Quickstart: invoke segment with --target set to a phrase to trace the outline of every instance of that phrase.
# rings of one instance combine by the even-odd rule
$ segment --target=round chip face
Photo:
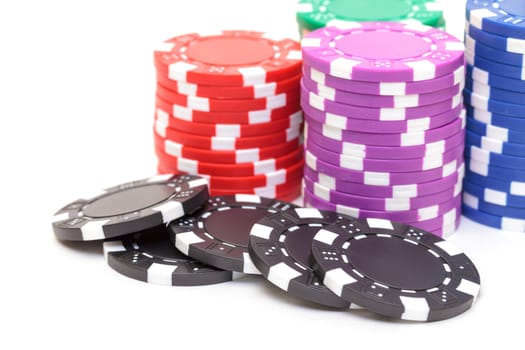
[[[248,252],[248,243],[251,226],[265,216],[296,206],[290,203],[268,198],[245,194],[240,194],[233,196],[220,196],[210,197],[204,206],[195,212],[169,224],[170,237],[180,251],[193,258],[208,264],[225,270],[256,274],[260,273],[253,263]]]
[[[301,70],[301,60],[300,43],[290,39],[280,39],[274,40],[263,33],[250,31],[224,31],[215,35],[202,36],[198,34],[189,34],[176,37],[163,42],[155,53],[155,62],[159,69],[168,70],[168,79],[184,82],[207,85],[232,86],[249,86],[289,79],[299,74]]]
[[[498,35],[511,37],[525,39],[525,3],[520,0],[468,0],[466,4],[466,16],[470,24],[484,31],[493,33]]]
[[[253,262],[260,272],[272,283],[283,290],[297,297],[326,306],[342,308],[350,308],[350,303],[338,297],[321,284],[310,265],[312,239],[319,229],[333,223],[346,218],[346,216],[328,211],[321,211],[311,208],[292,208],[285,211],[280,211],[264,217],[252,226],[250,233],[248,249]]]
[[[161,225],[154,228],[138,232],[132,235],[126,235],[120,240],[104,241],[103,246],[104,254],[109,265],[118,272],[128,277],[144,282],[163,285],[180,286],[190,286],[205,285],[231,281],[232,277],[231,271],[221,270],[208,266],[186,256],[174,247],[169,238],[169,234],[165,225]]]
[[[62,240],[89,241],[121,236],[140,231],[162,224],[166,224],[191,212],[200,207],[208,198],[207,180],[198,176],[165,174],[122,184],[106,189],[92,198],[79,199],[65,206],[56,213],[51,221],[56,237]]]
[[[388,22],[366,22],[362,23],[354,22],[344,29],[329,27],[317,30],[304,37],[301,42],[304,63],[324,73],[334,76],[351,80],[373,81],[380,82],[402,82],[428,80],[451,73],[464,64],[464,45],[460,40],[442,31],[425,26]]]
[[[435,321],[451,318],[464,312],[472,306],[480,290],[480,276],[473,262],[462,252],[449,242],[418,228],[387,220],[370,218],[360,220],[356,219],[341,221],[322,228],[314,237],[312,245],[312,254],[315,261],[315,270],[325,285],[337,295],[348,301],[355,303],[373,312],[393,318],[417,321]]]
[[[436,27],[443,24],[443,13],[441,5],[437,2],[432,0],[380,0],[358,1],[332,0],[301,0],[298,5],[297,12],[297,21],[307,29],[312,30],[327,26],[343,26],[349,22],[365,22],[376,21],[403,22],[418,23]]]

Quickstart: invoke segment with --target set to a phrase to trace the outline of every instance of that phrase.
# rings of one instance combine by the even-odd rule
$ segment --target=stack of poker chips
[[[329,26],[344,26],[348,23],[370,21],[384,21],[410,23],[421,24],[443,29],[445,28],[445,21],[441,4],[435,0],[376,0],[356,1],[334,0],[299,0],[296,13],[296,19],[301,37],[314,30]]]
[[[328,27],[311,32],[302,41],[304,75],[301,84],[301,102],[305,118],[305,170],[303,191],[305,203],[318,209],[331,210],[357,217],[382,218],[407,223],[443,236],[453,233],[459,224],[460,217],[462,180],[464,173],[464,128],[465,116],[461,98],[464,85],[464,46],[461,41],[442,31],[427,26],[389,22],[355,22],[342,28]]]
[[[497,0],[499,1],[467,1],[467,18],[465,38],[467,63],[466,89],[464,95],[467,113],[466,140],[466,173],[464,185],[464,215],[477,222],[493,227],[516,232],[525,232],[525,70],[525,25],[525,7],[523,1]]]
[[[302,142],[302,114],[299,102],[299,88],[301,73],[300,43],[290,39],[272,39],[263,33],[248,31],[224,31],[215,35],[186,34],[166,40],[155,52],[155,64],[157,71],[156,112],[154,124],[155,151],[158,158],[158,173],[185,173],[199,175],[208,179],[211,195],[226,195],[238,193],[256,194],[273,198],[296,199],[300,194],[303,165]]]

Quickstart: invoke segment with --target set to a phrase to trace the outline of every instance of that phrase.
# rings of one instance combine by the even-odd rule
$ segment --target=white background
[[[279,32],[284,36],[298,38],[293,0],[240,1],[227,0],[143,1],[18,1],[0,3],[0,145],[2,165],[1,180],[1,228],[0,347],[5,349],[46,347],[82,349],[105,348],[175,348],[185,346],[227,348],[389,348],[427,348],[493,346],[522,343],[525,281],[524,265],[525,235],[493,230],[463,219],[460,230],[450,240],[465,251],[477,265],[482,279],[482,294],[472,309],[459,317],[437,323],[416,323],[388,321],[363,312],[325,310],[288,296],[259,277],[247,277],[231,283],[202,287],[165,287],[147,284],[123,277],[108,267],[102,257],[100,243],[73,244],[56,241],[51,229],[50,218],[60,207],[79,197],[119,183],[149,176],[155,173],[152,131],[155,81],[152,52],[158,42],[179,34],[225,28],[250,29]],[[449,31],[462,38],[464,1],[444,0]]]

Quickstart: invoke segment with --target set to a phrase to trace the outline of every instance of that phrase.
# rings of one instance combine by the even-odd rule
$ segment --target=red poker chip
[[[168,78],[172,80],[206,85],[233,86],[249,86],[284,80],[300,74],[302,65],[300,43],[291,39],[273,40],[265,33],[250,31],[224,31],[215,35],[202,36],[196,33],[178,36],[164,41],[154,53],[155,67],[168,71]]]
[[[202,136],[235,137],[248,137],[261,136],[295,127],[301,127],[303,120],[302,113],[298,112],[285,119],[285,118],[265,123],[253,124],[239,124],[205,123],[189,122],[184,120],[171,117],[170,114],[158,108],[156,112],[156,120],[166,125],[170,128],[180,131]]]
[[[168,71],[164,71],[159,68],[156,75],[157,83],[163,87],[181,95],[204,97],[218,99],[255,99],[273,96],[283,93],[287,93],[295,91],[299,91],[301,74],[282,81],[249,86],[232,87],[228,86],[219,86],[195,84],[171,80],[168,77]]]
[[[203,97],[190,96],[179,94],[157,84],[156,94],[165,101],[172,104],[192,109],[192,110],[208,112],[235,112],[265,110],[271,110],[284,107],[288,105],[299,103],[299,90],[293,90],[287,93],[282,93],[277,95],[254,99],[222,99]]]
[[[283,107],[275,109],[265,110],[234,112],[208,112],[192,110],[192,109],[167,102],[158,96],[156,96],[156,107],[169,112],[174,118],[203,123],[218,123],[253,124],[262,123],[286,118],[295,113],[302,110],[301,109],[299,101]]]
[[[249,149],[245,149],[230,151],[223,151],[202,149],[189,146],[162,137],[155,132],[154,133],[155,146],[169,155],[211,163],[241,164],[254,162],[267,159],[281,157],[301,147],[301,143],[300,139],[295,139],[285,143],[280,144],[270,143],[268,147],[257,147]]]
[[[210,196],[230,195],[241,194],[254,194],[269,198],[276,198],[285,201],[291,202],[299,198],[301,195],[302,190],[301,185],[302,177],[298,177],[287,182],[288,183],[272,186],[260,187],[241,189],[232,189],[210,188]],[[163,174],[174,173],[174,171],[164,167],[159,164],[157,168],[158,174]]]
[[[161,137],[175,141],[182,144],[197,148],[209,150],[235,150],[252,148],[256,148],[262,145],[281,144],[300,138],[301,131],[300,126],[293,127],[285,130],[279,131],[269,135],[249,137],[234,138],[228,137],[215,137],[201,136],[175,130],[157,120],[154,127],[155,132]]]
[[[159,164],[164,168],[168,168],[178,172],[194,173],[225,177],[233,177],[252,176],[269,173],[292,166],[303,158],[303,151],[301,147],[281,157],[268,159],[251,163],[235,164],[207,163],[191,159],[176,157],[165,153],[162,148],[155,147],[155,150]]]
[[[204,174],[192,174],[201,176],[207,179],[210,189],[242,190],[260,187],[276,186],[278,185],[291,183],[293,180],[302,179],[303,169],[304,162],[302,160],[287,168],[264,174],[252,176],[236,177],[227,177],[211,176]],[[170,169],[160,165],[157,169],[163,173],[171,172],[172,173],[187,173],[185,172],[181,172],[174,169]]]

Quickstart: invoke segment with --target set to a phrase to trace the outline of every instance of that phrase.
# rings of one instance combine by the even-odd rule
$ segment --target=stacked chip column
[[[467,69],[466,89],[464,94],[467,113],[466,149],[466,173],[464,185],[463,208],[464,215],[477,222],[493,227],[516,232],[525,232],[525,75],[524,71],[525,37],[525,7],[522,1],[499,0],[501,1],[467,1],[465,41],[466,45]]]
[[[304,77],[301,82],[301,103],[305,117],[305,155],[304,198],[306,204],[320,209],[331,210],[357,217],[383,218],[406,223],[442,236],[452,234],[459,224],[460,217],[462,180],[464,173],[464,114],[461,97],[464,84],[464,47],[461,41],[443,31],[422,25],[387,22],[346,23],[345,27],[329,27],[313,31],[302,39]]]
[[[246,31],[224,31],[215,35],[186,34],[166,40],[155,53],[155,64],[157,71],[156,110],[154,124],[155,151],[157,156],[159,173],[183,173],[198,174],[208,179],[211,195],[253,194],[286,200],[293,200],[299,196],[303,169],[302,136],[303,119],[299,101],[299,86],[302,62],[299,42],[289,39],[273,39],[265,33]]]

